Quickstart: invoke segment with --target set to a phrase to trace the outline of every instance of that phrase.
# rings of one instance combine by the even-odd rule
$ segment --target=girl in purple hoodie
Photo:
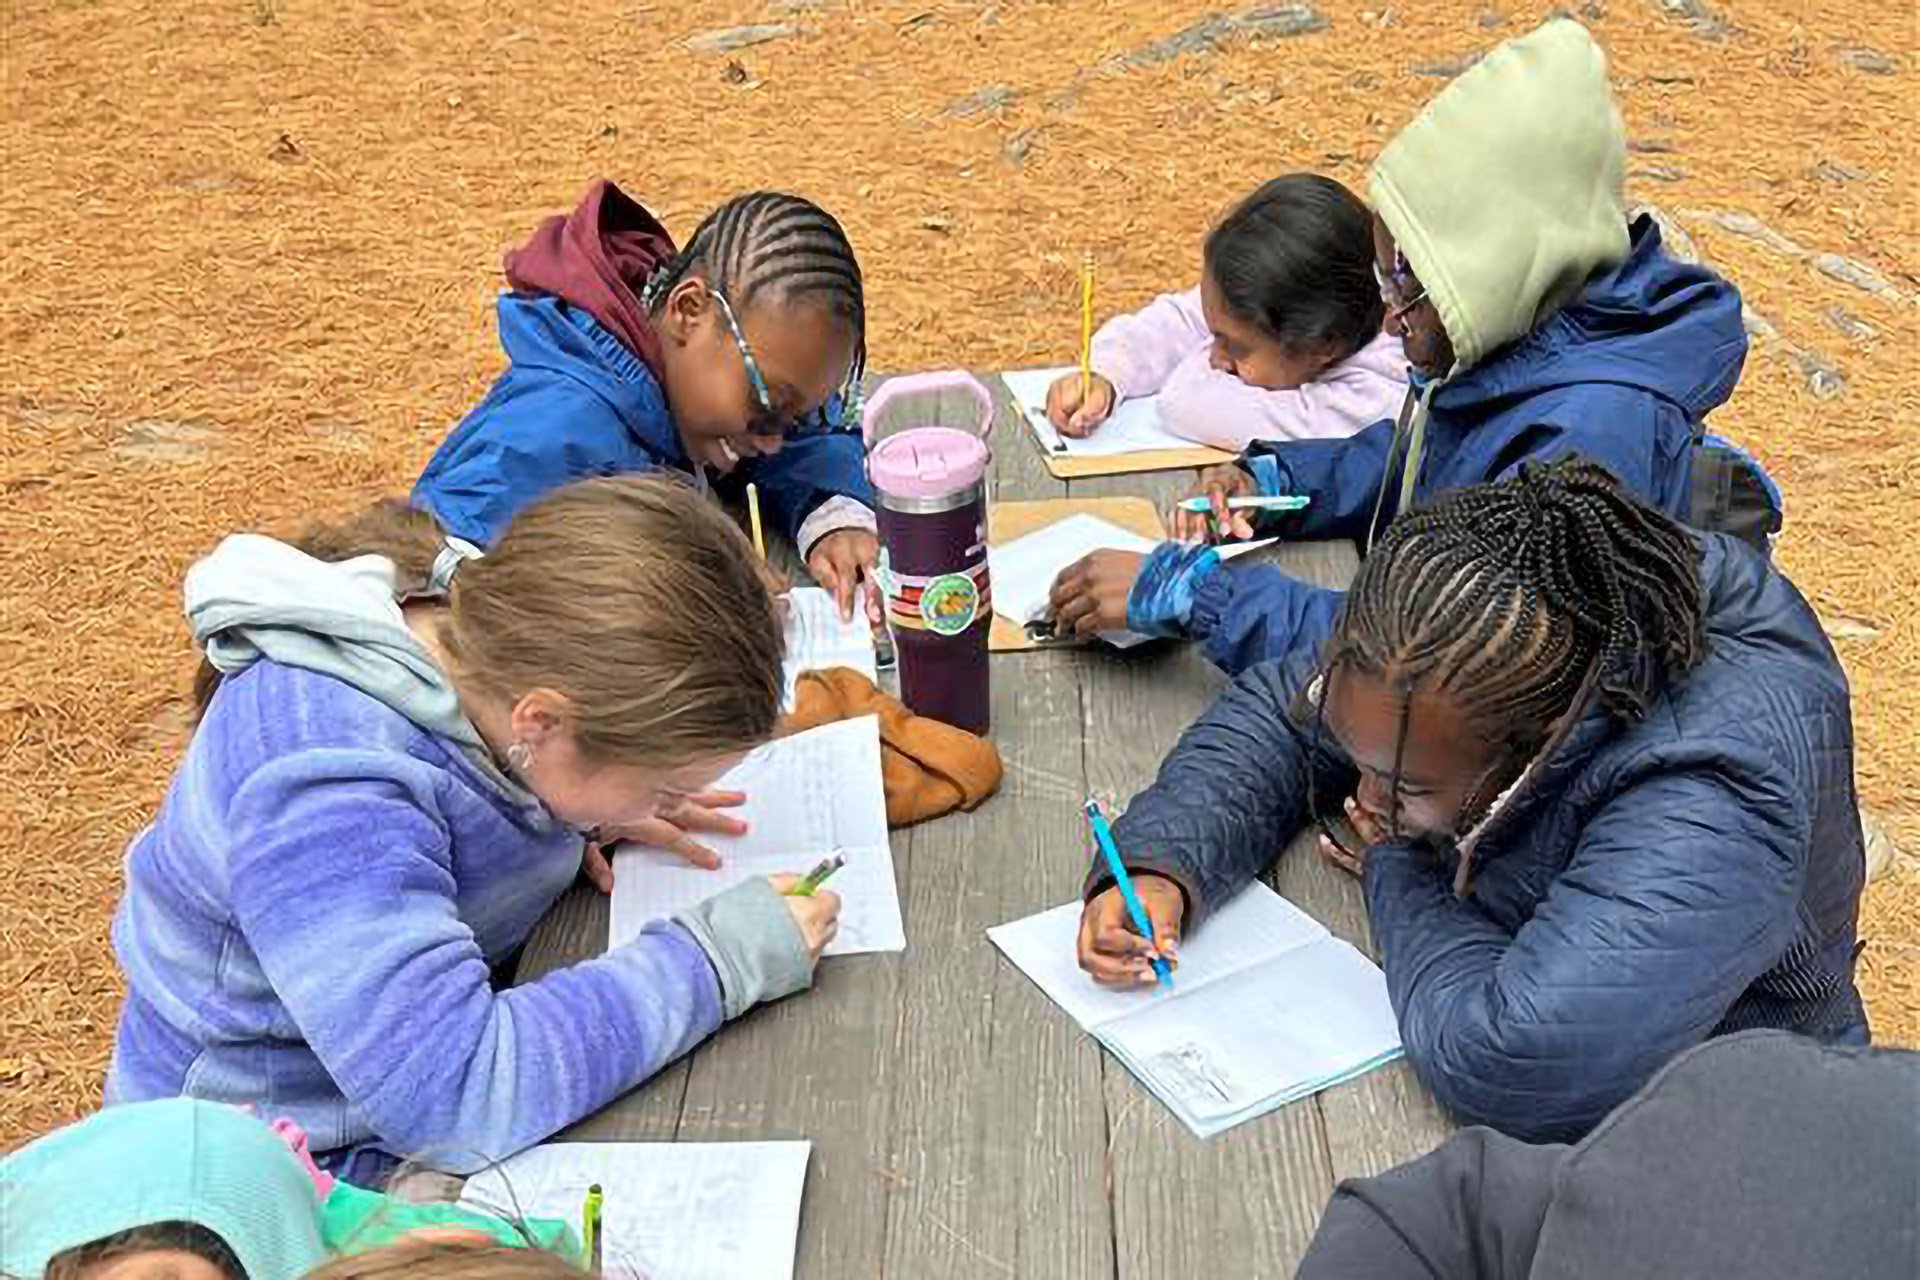
[[[1249,196],[1209,233],[1204,245],[1202,283],[1183,294],[1162,296],[1141,311],[1109,320],[1093,341],[1090,386],[1084,398],[1078,373],[1061,378],[1049,391],[1048,415],[1056,429],[1074,438],[1094,434],[1122,399],[1156,395],[1166,428],[1198,443],[1237,452],[1253,441],[1344,437],[1395,413],[1406,391],[1407,367],[1398,339],[1382,332],[1382,304],[1372,270],[1371,214],[1362,202],[1337,181],[1317,175],[1295,174],[1271,180]]]
[[[781,631],[756,559],[736,528],[688,486],[664,477],[617,477],[565,485],[521,510],[486,556],[440,536],[430,516],[391,503],[291,544],[256,535],[231,536],[187,575],[187,618],[206,655],[202,718],[154,822],[133,840],[113,936],[128,988],[106,1091],[109,1104],[182,1095],[266,1107],[303,1128],[323,1166],[360,1185],[377,1185],[399,1155],[467,1173],[541,1140],[635,1086],[749,1007],[805,988],[837,918],[837,898],[784,896],[781,882],[752,878],[594,958],[504,991],[492,981],[584,866],[604,887],[608,872],[585,837],[657,839],[662,818],[681,830],[724,830],[737,795],[709,793],[714,780],[773,733],[781,692]]]

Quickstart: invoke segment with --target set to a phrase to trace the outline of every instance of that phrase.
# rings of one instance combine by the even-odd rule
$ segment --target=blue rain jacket
[[[482,401],[438,448],[413,489],[413,505],[432,512],[447,532],[485,547],[496,541],[516,511],[551,489],[576,479],[665,468],[693,474],[661,387],[644,363],[586,312],[556,297],[508,294],[498,301],[498,327],[509,365]],[[793,437],[775,456],[745,460],[728,482],[756,481],[771,523],[793,540],[807,516],[828,499],[841,495],[872,507],[858,423],[843,423],[838,402],[828,408],[825,429]]]

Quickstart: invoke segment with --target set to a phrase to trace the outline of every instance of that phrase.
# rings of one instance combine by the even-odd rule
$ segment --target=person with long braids
[[[1681,1050],[1717,1034],[1769,1026],[1832,1042],[1865,1043],[1869,1029],[1853,976],[1864,857],[1855,799],[1848,683],[1810,607],[1763,556],[1730,535],[1699,535],[1628,497],[1603,467],[1572,459],[1524,467],[1513,479],[1451,491],[1395,521],[1365,560],[1324,650],[1250,668],[1184,737],[1114,830],[1155,927],[1151,941],[1131,932],[1119,896],[1098,866],[1090,877],[1079,947],[1081,967],[1108,984],[1152,983],[1151,957],[1177,958],[1178,936],[1253,880],[1307,821],[1321,823],[1323,854],[1361,878],[1407,1056],[1438,1099],[1461,1119],[1529,1140],[1574,1140]]]
[[[413,489],[414,505],[432,513],[447,533],[484,547],[497,540],[516,510],[568,480],[664,468],[694,477],[756,482],[775,528],[793,540],[815,578],[835,593],[850,618],[857,587],[878,561],[876,527],[853,400],[865,367],[865,306],[862,273],[844,228],[831,214],[799,195],[762,191],[734,197],[707,216],[680,249],[656,216],[608,181],[598,180],[572,213],[548,218],[504,260],[507,291],[498,300],[499,335],[510,363],[485,397],[435,452]]]

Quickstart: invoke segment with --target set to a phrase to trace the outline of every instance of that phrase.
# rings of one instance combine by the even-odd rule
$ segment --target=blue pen
[[[1085,811],[1097,843],[1106,859],[1112,875],[1132,918],[1136,932],[1151,943],[1155,940],[1152,923],[1136,893],[1129,875],[1113,839],[1111,830],[1098,801],[1090,798],[1085,805]],[[1155,957],[1150,963],[1163,989],[1172,990],[1173,982],[1170,965],[1163,957]]]

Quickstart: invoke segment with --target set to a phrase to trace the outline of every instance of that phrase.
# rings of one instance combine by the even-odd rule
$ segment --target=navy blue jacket
[[[1857,908],[1865,867],[1853,780],[1849,695],[1844,675],[1812,612],[1791,584],[1745,543],[1717,534],[1703,539],[1709,637],[1703,662],[1674,686],[1655,692],[1641,721],[1625,724],[1597,710],[1580,723],[1482,834],[1467,898],[1452,893],[1453,856],[1391,843],[1369,850],[1363,879],[1368,910],[1408,1057],[1436,1097],[1461,1119],[1532,1141],[1576,1139],[1678,1052],[1715,1034],[1769,1026],[1828,1040],[1865,1041],[1866,1019],[1853,979]],[[1310,769],[1320,804],[1333,811],[1354,788],[1355,772],[1330,737],[1316,751],[1291,710],[1312,672],[1308,655],[1252,667],[1185,736],[1114,829],[1127,864],[1176,879],[1189,898],[1188,930],[1262,871],[1305,825]]]
[[[413,488],[413,504],[433,513],[445,531],[485,547],[497,540],[516,511],[548,491],[575,479],[664,468],[693,473],[660,385],[641,360],[586,312],[554,296],[525,296],[508,293],[498,303],[498,331],[510,363],[483,400],[439,447]],[[776,456],[745,460],[735,474],[741,480],[755,480],[774,526],[796,541],[800,525],[815,508],[836,495],[873,505],[857,423],[791,438]]]
[[[1630,254],[1529,334],[1434,391],[1415,502],[1444,490],[1506,478],[1523,462],[1577,453],[1608,468],[1638,499],[1684,521],[1689,513],[1691,444],[1703,415],[1730,397],[1748,350],[1738,291],[1704,267],[1677,261],[1661,248],[1658,226],[1644,216],[1632,225]],[[1388,464],[1395,424],[1382,421],[1347,439],[1279,442],[1252,446],[1246,459],[1265,491],[1311,494],[1311,507],[1262,524],[1259,533],[1294,538],[1367,540],[1377,497],[1386,486],[1381,525],[1397,514],[1401,457]],[[1210,571],[1194,588],[1186,629],[1229,674],[1297,650],[1316,650],[1330,631],[1342,593],[1311,586],[1266,565]]]

